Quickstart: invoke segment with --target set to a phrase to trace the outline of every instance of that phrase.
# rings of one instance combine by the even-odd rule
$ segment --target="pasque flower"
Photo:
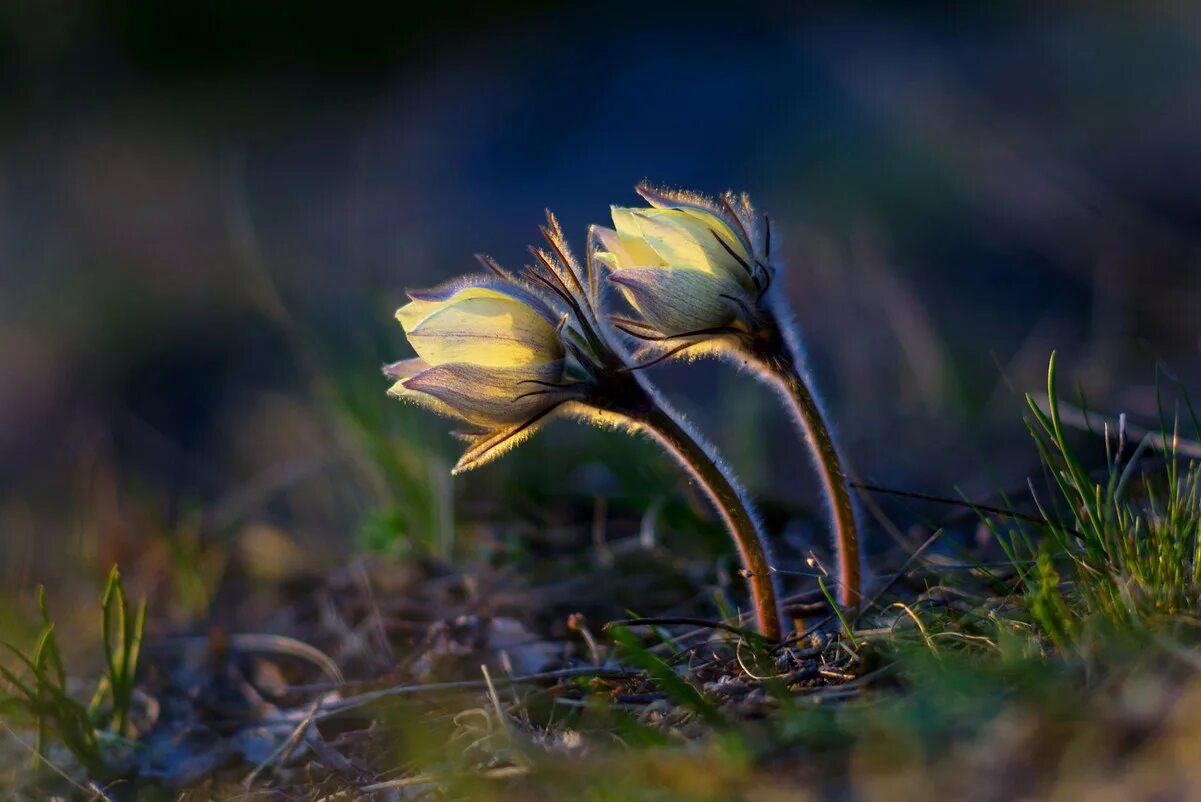
[[[851,608],[860,602],[860,560],[856,518],[843,463],[819,403],[802,370],[798,336],[789,323],[785,300],[772,288],[777,268],[773,263],[771,220],[757,215],[747,195],[726,193],[716,200],[692,193],[667,191],[640,184],[636,191],[650,204],[649,208],[612,207],[613,229],[593,226],[591,238],[598,262],[610,268],[607,280],[618,288],[637,315],[610,317],[617,329],[643,343],[643,353],[656,355],[655,362],[677,355],[721,354],[758,367],[759,375],[780,390],[803,431],[829,500],[839,565],[840,603]]]
[[[522,433],[529,433],[537,422],[556,406],[578,395],[578,388],[565,378],[566,355],[557,314],[536,295],[518,285],[491,275],[466,276],[438,289],[409,293],[410,301],[395,314],[418,356],[386,366],[383,372],[396,382],[388,392],[393,396],[461,420],[488,433],[508,435],[478,457],[456,467],[459,471],[504,453],[502,445],[511,447]]]
[[[654,342],[679,341],[679,350],[715,350],[722,338],[751,337],[756,325],[755,310],[770,286],[773,273],[766,261],[757,257],[756,241],[761,237],[747,197],[724,196],[719,207],[703,197],[680,193],[668,194],[642,185],[637,190],[653,205],[648,209],[612,207],[613,229],[595,226],[592,233],[599,261],[611,269],[608,280],[617,286],[641,319],[615,318],[618,327],[641,339]]]
[[[468,448],[455,467],[455,473],[478,467],[512,448],[557,412],[603,426],[621,427],[653,437],[696,479],[720,513],[739,550],[750,584],[760,632],[773,639],[781,636],[775,573],[757,520],[732,476],[705,442],[671,410],[650,384],[630,367],[626,354],[601,322],[601,286],[592,248],[583,265],[573,256],[554,217],[548,214],[548,225],[542,229],[548,248],[531,248],[536,264],[514,274],[486,257],[479,257],[491,274],[466,277],[434,290],[408,293],[411,300],[396,315],[418,356],[383,368],[395,382],[389,394],[466,423]]]

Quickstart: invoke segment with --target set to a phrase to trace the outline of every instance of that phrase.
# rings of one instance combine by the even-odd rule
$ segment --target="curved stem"
[[[782,637],[781,618],[776,585],[777,577],[772,567],[768,546],[741,492],[725,467],[713,456],[709,447],[659,399],[650,408],[632,421],[662,445],[697,481],[721,516],[736,545],[748,578],[759,632],[767,638],[778,640]]]
[[[777,329],[769,350],[753,354],[789,405],[809,447],[831,508],[838,572],[838,601],[845,608],[857,610],[861,602],[861,562],[857,523],[850,488],[849,478],[843,469],[841,457],[817,399],[797,367],[796,346],[790,334]]]

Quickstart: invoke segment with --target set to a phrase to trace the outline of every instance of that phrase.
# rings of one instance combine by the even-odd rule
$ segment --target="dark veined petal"
[[[608,276],[608,280],[618,285],[627,299],[646,321],[664,335],[670,336],[728,325],[736,318],[736,303],[728,299],[749,297],[743,286],[731,280],[700,271],[665,268],[629,268],[615,271]]]
[[[406,394],[418,394],[434,400],[452,415],[470,423],[487,429],[520,423],[541,411],[578,395],[578,390],[571,385],[563,386],[563,360],[525,368],[488,368],[462,363],[438,365],[401,381]]]
[[[389,396],[421,407],[447,417],[459,417],[456,410],[431,395],[406,388],[405,381],[432,367],[421,358],[412,358],[383,366],[383,374],[394,381],[388,392]]]

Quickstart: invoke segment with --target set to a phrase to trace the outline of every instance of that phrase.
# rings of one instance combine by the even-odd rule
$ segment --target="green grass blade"
[[[694,712],[712,726],[723,724],[723,719],[715,706],[696,688],[684,679],[665,661],[645,648],[627,628],[615,625],[608,631],[621,649],[624,657],[631,663],[647,672],[666,695],[676,703]]]

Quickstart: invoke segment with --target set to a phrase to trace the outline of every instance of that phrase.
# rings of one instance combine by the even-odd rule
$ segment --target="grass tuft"
[[[1027,612],[1059,651],[1066,653],[1094,634],[1098,623],[1115,633],[1150,630],[1195,612],[1201,602],[1201,463],[1178,456],[1178,427],[1161,422],[1162,465],[1151,472],[1144,468],[1148,439],[1128,445],[1125,432],[1105,431],[1106,470],[1098,476],[1087,471],[1065,435],[1056,388],[1056,361],[1053,353],[1048,369],[1046,410],[1031,397],[1026,397],[1033,417],[1027,422],[1052,480],[1054,503],[1038,505],[1046,521],[1047,536],[1037,543],[1023,527],[997,534],[1018,573]]]
[[[9,693],[0,696],[0,715],[23,715],[31,719],[36,732],[34,765],[47,762],[46,750],[50,737],[56,737],[91,777],[109,777],[112,773],[103,746],[112,739],[122,742],[132,735],[130,719],[134,687],[146,613],[146,602],[143,598],[131,611],[120,574],[115,565],[109,575],[102,600],[102,636],[106,666],[88,705],[84,705],[71,694],[54,624],[48,613],[44,588],[39,587],[37,597],[42,626],[30,656],[9,642],[0,642],[26,670],[28,678],[0,665],[0,674],[10,687]]]

